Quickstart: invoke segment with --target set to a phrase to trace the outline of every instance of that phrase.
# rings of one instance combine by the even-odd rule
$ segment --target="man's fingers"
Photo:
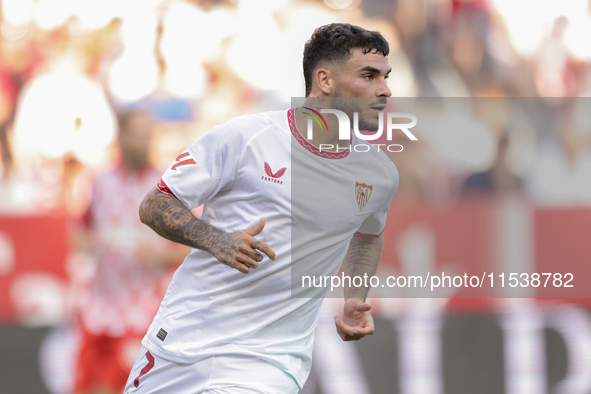
[[[375,328],[373,326],[370,326],[366,327],[361,327],[357,328],[358,333],[363,336],[367,335],[371,335],[375,332]]]
[[[234,268],[245,274],[247,274],[250,272],[250,268],[245,265],[242,263],[236,260],[230,265],[233,269]]]
[[[350,326],[345,323],[336,315],[334,318],[337,331],[342,340],[347,341],[358,340],[365,337],[367,335],[372,335],[375,331],[373,324],[369,324],[368,326],[364,327],[354,327]]]
[[[246,256],[242,255],[240,257],[240,255],[236,257],[236,260],[240,263],[241,263],[250,268],[256,268],[258,267],[258,263],[250,258]]]
[[[248,247],[243,248],[239,249],[239,251],[253,260],[257,262],[258,262],[262,261],[263,257],[263,255],[255,251],[255,250],[248,246]]]
[[[255,236],[262,232],[263,229],[265,225],[265,218],[261,218],[257,224],[253,227],[249,229],[246,230],[246,234],[247,233],[252,236]]]
[[[276,258],[276,254],[266,243],[256,240],[249,245],[254,249],[256,249],[260,251],[266,255],[272,260],[274,261]]]
[[[358,298],[351,298],[346,301],[347,305],[348,304],[357,311],[361,312],[365,312],[370,311],[372,307],[371,304],[367,303],[362,299]]]
[[[335,324],[337,331],[338,334],[343,341],[347,341],[347,334],[344,333],[340,327],[339,322],[337,317],[335,315]]]
[[[358,305],[356,307],[357,311],[362,312],[366,312],[370,310],[371,310],[372,307],[371,304],[366,303],[362,303],[364,304]]]
[[[276,259],[276,254],[266,243],[259,241],[255,239],[254,241],[249,244],[251,248],[259,250],[266,255],[273,261]],[[252,228],[246,230],[246,233],[253,237],[261,233],[266,223],[265,218],[261,218],[258,224]]]
[[[359,334],[358,330],[346,324],[337,316],[335,316],[335,323],[337,327],[337,331],[338,330],[342,331],[345,334],[349,336],[355,336]]]

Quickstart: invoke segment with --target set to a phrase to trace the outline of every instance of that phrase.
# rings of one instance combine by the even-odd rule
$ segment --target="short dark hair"
[[[306,97],[310,94],[313,82],[313,72],[322,62],[345,61],[351,56],[350,50],[356,48],[361,48],[364,54],[374,51],[388,57],[389,51],[389,47],[388,43],[382,35],[376,31],[369,31],[360,27],[345,23],[333,23],[317,28],[314,32],[311,37],[306,43],[304,49],[303,64],[303,68],[305,83]]]

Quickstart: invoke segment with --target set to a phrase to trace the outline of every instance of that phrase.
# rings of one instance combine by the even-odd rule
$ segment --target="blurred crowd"
[[[115,147],[116,114],[129,108],[148,112],[157,124],[150,158],[160,168],[170,163],[177,153],[208,129],[236,115],[290,107],[290,97],[304,96],[301,62],[303,44],[315,27],[332,22],[350,22],[381,31],[391,43],[390,63],[394,67],[389,83],[395,97],[469,98],[483,132],[473,133],[468,150],[487,153],[474,160],[463,160],[462,151],[448,150],[431,135],[391,156],[402,174],[398,199],[437,201],[453,199],[463,195],[521,195],[539,204],[591,204],[591,188],[580,181],[591,173],[590,141],[591,123],[586,117],[585,103],[591,86],[591,49],[584,40],[591,32],[590,5],[584,0],[564,2],[520,0],[150,0],[64,2],[56,0],[3,0],[0,15],[0,137],[1,175],[0,210],[9,213],[58,212],[73,216],[81,215],[89,201],[90,175],[116,160],[118,153]]]

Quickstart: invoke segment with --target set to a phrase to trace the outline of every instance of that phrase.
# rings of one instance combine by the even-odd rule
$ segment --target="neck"
[[[335,152],[340,151],[349,145],[350,140],[339,140],[339,124],[336,116],[329,114],[322,114],[322,118],[305,107],[310,108],[319,113],[325,107],[324,103],[329,102],[322,98],[308,97],[303,106],[295,109],[295,118],[296,126],[301,135],[310,143],[324,151],[330,151]],[[308,124],[311,122],[312,126],[312,135],[310,136]]]

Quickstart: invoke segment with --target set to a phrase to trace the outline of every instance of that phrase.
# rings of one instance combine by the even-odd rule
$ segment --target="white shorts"
[[[246,355],[222,355],[207,358],[194,363],[177,363],[165,360],[153,355],[143,345],[136,359],[125,387],[124,394],[282,394],[295,394],[299,392],[299,387],[293,378],[277,367],[261,359]]]

